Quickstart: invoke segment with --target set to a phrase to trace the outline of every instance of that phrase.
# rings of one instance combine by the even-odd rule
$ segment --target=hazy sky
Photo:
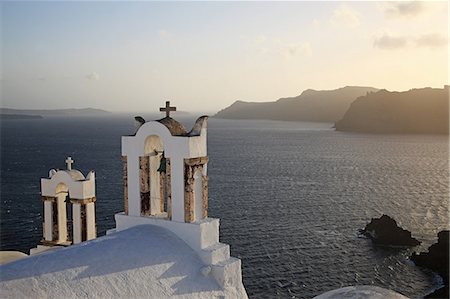
[[[333,89],[349,85],[370,86],[398,91],[429,86],[442,88],[448,81],[448,3],[444,2],[94,2],[1,2],[1,46],[2,64],[1,85],[2,107],[19,108],[70,108],[94,107],[115,111],[155,111],[169,99],[179,110],[211,112],[224,108],[238,99],[248,101],[267,101],[300,94],[304,89]]]

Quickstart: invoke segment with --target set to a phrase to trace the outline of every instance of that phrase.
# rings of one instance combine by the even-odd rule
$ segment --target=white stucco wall
[[[155,215],[160,213],[160,202],[161,198],[160,189],[160,175],[158,171],[157,171],[160,165],[161,160],[160,156],[150,156],[149,161],[150,167],[149,165],[150,185],[150,211],[151,215]]]
[[[92,202],[86,204],[86,214],[87,236],[87,240],[95,239],[96,238],[95,209],[95,204]]]
[[[194,197],[194,221],[200,221],[203,217],[203,195],[202,176],[202,172],[199,170],[197,170],[194,175],[194,191],[193,189]]]
[[[73,243],[76,244],[80,243],[82,241],[81,234],[81,205],[77,203],[74,203],[72,207],[73,227]]]
[[[182,223],[154,217],[127,216],[122,213],[115,214],[116,227],[116,231],[121,231],[137,225],[148,224],[156,225],[170,230],[183,240],[194,250],[199,251],[213,245],[217,244],[219,241],[219,219],[207,218],[200,222],[196,223]]]
[[[202,135],[193,137],[189,137],[189,156],[192,157],[200,157],[207,156],[207,148],[206,129],[202,129]]]
[[[175,157],[171,159],[171,192],[172,196],[171,200],[172,212],[172,220],[178,222],[184,222],[184,159],[179,157]]]
[[[44,201],[44,239],[47,241],[52,241],[52,233],[53,223],[53,219],[52,214],[53,216],[53,203],[50,201]]]
[[[169,299],[173,298],[198,299],[224,298],[229,299],[246,298],[245,292],[239,293],[237,288],[227,288],[221,289],[215,280],[209,275],[203,275],[202,270],[204,266],[193,250],[171,232],[156,226],[146,225],[106,236],[81,244],[31,257],[2,266],[0,285],[2,299],[35,298],[88,298],[92,299],[117,298],[140,298]]]
[[[86,180],[82,182],[83,194],[84,198],[94,197],[96,194],[95,192],[96,188],[95,177],[95,173],[94,171],[90,171],[86,177]]]
[[[66,200],[66,193],[60,193],[58,194],[57,195],[57,207],[58,211],[57,215],[58,223],[58,242],[63,242],[67,241],[68,234],[67,223],[67,212],[65,198]]]
[[[127,184],[128,192],[128,211],[129,215],[134,216],[140,216],[141,209],[140,206],[140,200],[136,200],[140,198],[139,175],[139,156],[130,154],[131,155],[127,155],[127,176],[128,180]]]
[[[230,257],[230,249],[228,245],[219,242],[219,219],[207,218],[199,222],[193,223],[176,222],[164,219],[160,219],[155,217],[136,217],[124,215],[124,213],[115,214],[116,228],[113,233],[120,232],[129,228],[146,224],[155,225],[166,229],[174,233],[194,250],[205,266],[210,268],[209,272],[223,289],[228,290],[236,295],[230,295],[230,298],[248,298],[245,289],[242,283],[241,264],[240,259]]]
[[[93,197],[95,196],[95,173],[91,171],[88,175],[86,180],[82,174],[75,170],[71,170],[78,172],[79,176],[81,174],[80,180],[79,180],[71,175],[70,171],[64,170],[59,170],[52,175],[51,178],[41,178],[41,192],[42,196],[55,196],[56,194],[57,186],[62,183],[66,185],[69,191],[69,196],[74,199],[83,199]]]

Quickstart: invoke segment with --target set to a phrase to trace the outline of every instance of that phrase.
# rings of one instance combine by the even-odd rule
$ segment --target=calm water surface
[[[374,135],[336,132],[330,129],[330,124],[299,123],[266,121],[233,121],[210,119],[208,132],[210,216],[221,218],[221,240],[231,245],[232,255],[242,258],[244,283],[250,298],[307,298],[338,287],[360,284],[371,284],[392,289],[412,298],[421,298],[439,283],[431,272],[416,267],[407,260],[409,250],[392,250],[374,247],[368,239],[358,237],[357,231],[373,218],[387,213],[423,243],[417,250],[423,250],[436,241],[437,232],[448,227],[448,136],[394,135]],[[39,120],[1,121],[1,250],[28,250],[39,242],[42,232],[42,205],[39,194],[40,178],[48,175],[49,168],[65,168],[64,159],[71,155],[75,161],[74,167],[86,174],[91,168],[97,172],[97,225],[99,236],[114,225],[113,214],[123,210],[120,136],[134,131],[133,117],[111,117],[107,118],[54,118]],[[186,120],[190,125],[194,120]]]

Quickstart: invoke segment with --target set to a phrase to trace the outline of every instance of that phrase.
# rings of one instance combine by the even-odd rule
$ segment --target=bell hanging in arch
[[[159,168],[156,170],[161,173],[166,173],[166,159],[163,153],[161,160]]]

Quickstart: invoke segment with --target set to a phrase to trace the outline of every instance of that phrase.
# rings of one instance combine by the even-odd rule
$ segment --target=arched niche
[[[169,163],[164,154],[164,146],[162,138],[157,135],[150,135],[145,139],[144,146],[144,156],[140,157],[140,186],[141,208],[141,216],[160,215],[167,218],[170,205],[168,197],[170,186],[170,175],[167,174],[168,165]]]
[[[65,194],[68,195],[69,190],[68,186],[64,183],[61,182],[57,184],[55,190],[55,194],[63,193],[67,193]]]
[[[157,152],[160,152],[164,150],[163,142],[161,138],[157,135],[150,135],[145,139],[144,148],[144,152],[146,155],[150,155],[155,154],[155,150]]]
[[[53,216],[53,228],[52,232],[53,240],[58,240],[58,242],[64,242],[68,241],[67,211],[67,199],[69,195],[69,190],[68,186],[64,183],[61,182],[56,185],[55,192],[55,200],[52,204]]]

